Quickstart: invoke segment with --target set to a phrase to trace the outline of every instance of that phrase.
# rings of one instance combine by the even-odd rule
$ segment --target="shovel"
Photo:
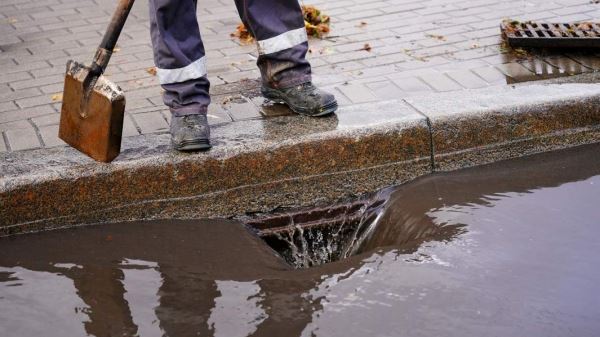
[[[135,0],[120,0],[102,41],[98,48],[90,66],[71,60],[67,61],[59,130],[59,137],[71,146],[94,159],[103,162],[111,162],[120,152],[125,104],[125,96],[121,89],[102,75],[107,66],[118,38],[121,32],[134,1]]]

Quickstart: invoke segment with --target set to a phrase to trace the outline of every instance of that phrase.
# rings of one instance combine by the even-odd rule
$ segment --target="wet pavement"
[[[429,176],[389,191],[389,196],[374,227],[364,235],[355,256],[309,269],[293,269],[242,225],[224,220],[152,222],[95,226],[11,237],[0,240],[0,336],[164,336],[543,336],[597,336],[600,326],[597,319],[600,315],[598,240],[600,212],[597,206],[600,194],[600,145],[596,144],[449,173]]]
[[[309,55],[316,83],[335,93],[342,107],[438,92],[452,92],[597,71],[600,67],[597,51],[539,51],[535,53],[513,53],[502,45],[498,23],[508,17],[522,21],[537,20],[559,22],[596,20],[600,15],[600,5],[586,0],[529,0],[525,1],[469,0],[377,0],[368,2],[351,0],[307,1],[331,16],[331,33],[325,39],[311,39]],[[114,7],[114,0],[47,0],[42,2],[30,0],[4,0],[0,8],[0,152],[65,146],[57,136],[64,67],[69,58],[88,63],[94,53]],[[240,21],[232,0],[207,0],[198,2],[198,16],[208,60],[208,75],[212,85],[213,103],[209,110],[209,120],[213,125],[267,118],[273,115],[289,114],[288,110],[263,104],[264,100],[258,94],[239,89],[239,83],[259,77],[255,65],[257,53],[255,45],[244,45],[230,35]],[[126,137],[167,132],[170,114],[163,106],[159,84],[154,72],[148,27],[147,2],[137,2],[124,29],[106,75],[126,91],[127,107],[123,133]]]

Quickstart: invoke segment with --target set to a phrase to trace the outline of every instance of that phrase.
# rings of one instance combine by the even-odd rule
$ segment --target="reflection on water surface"
[[[293,269],[263,243],[235,222],[216,220],[133,223],[96,226],[0,239],[0,336],[289,336],[597,336],[600,329],[600,296],[596,290],[600,280],[600,239],[600,146],[596,145],[425,178],[393,190],[375,228],[368,234],[353,257],[309,269]]]

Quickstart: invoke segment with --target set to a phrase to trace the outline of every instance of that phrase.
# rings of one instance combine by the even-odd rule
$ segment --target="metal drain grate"
[[[513,22],[503,22],[501,25],[501,30],[509,45],[513,47],[529,47],[552,48],[600,48],[600,24],[591,22],[569,23]]]

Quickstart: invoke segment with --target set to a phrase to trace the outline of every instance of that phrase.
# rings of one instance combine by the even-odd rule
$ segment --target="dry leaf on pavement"
[[[240,23],[236,28],[236,29],[230,36],[239,38],[241,42],[246,43],[244,44],[251,43],[254,39],[254,38],[250,31],[248,31],[244,24]]]
[[[329,21],[330,23],[330,17],[324,14],[314,6],[310,5],[301,5],[306,30],[308,36],[318,37],[319,38],[330,32]],[[234,32],[229,35],[232,37],[237,37],[241,42],[246,44],[254,41],[254,37],[251,32],[247,29],[243,23],[240,23]]]
[[[446,37],[442,35],[432,34],[426,34],[426,37],[432,38],[440,41],[446,41],[447,39]]]

